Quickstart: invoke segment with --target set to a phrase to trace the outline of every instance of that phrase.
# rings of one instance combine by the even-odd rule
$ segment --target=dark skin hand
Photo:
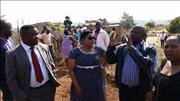
[[[128,40],[126,42],[128,48],[132,47],[132,45],[133,45],[131,36],[128,36],[127,38]]]
[[[75,90],[76,99],[79,100],[77,99],[83,95],[83,91],[79,85],[76,85]]]

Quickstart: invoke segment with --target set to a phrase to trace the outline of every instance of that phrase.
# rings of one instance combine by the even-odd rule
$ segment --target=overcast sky
[[[17,20],[24,20],[24,24],[48,21],[53,22],[63,22],[64,19],[66,15],[70,16],[70,19],[74,22],[85,22],[85,20],[96,20],[100,18],[105,18],[109,21],[119,21],[122,16],[123,12],[127,12],[129,15],[133,16],[134,20],[170,20],[174,18],[175,17],[180,16],[180,1],[1,1],[1,15],[5,14],[7,16],[3,17],[8,21],[13,24],[13,28],[17,26]]]

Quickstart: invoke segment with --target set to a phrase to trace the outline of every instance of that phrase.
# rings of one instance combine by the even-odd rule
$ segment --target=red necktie
[[[36,80],[41,83],[43,80],[44,79],[42,73],[39,62],[38,63],[38,58],[35,52],[34,51],[34,47],[31,47],[32,51],[31,50],[32,59],[34,67],[35,72]]]

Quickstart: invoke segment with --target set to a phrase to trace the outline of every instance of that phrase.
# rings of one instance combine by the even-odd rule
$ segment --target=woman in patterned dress
[[[105,58],[104,59],[105,53],[105,52],[102,48],[94,46],[93,45],[95,39],[90,31],[84,31],[83,33],[82,31],[81,37],[82,45],[73,49],[70,53],[69,57],[68,66],[69,68],[72,81],[70,96],[70,101],[106,101],[105,96],[104,87],[103,85],[102,68],[101,68],[104,62]]]

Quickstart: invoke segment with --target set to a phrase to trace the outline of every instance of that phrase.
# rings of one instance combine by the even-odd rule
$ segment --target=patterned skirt
[[[75,89],[73,84],[71,84],[70,101],[106,101],[104,87],[104,85],[102,77],[102,71],[101,67],[97,67],[92,69],[90,68],[91,69],[77,68],[75,70],[75,74],[78,82],[81,87],[81,88],[83,91],[83,96],[76,98],[75,95]]]

